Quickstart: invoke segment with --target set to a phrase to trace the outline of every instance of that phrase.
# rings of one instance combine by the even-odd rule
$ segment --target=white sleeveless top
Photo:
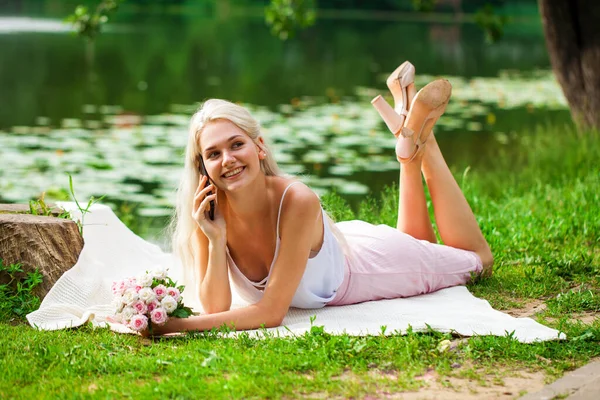
[[[326,219],[322,208],[324,229],[323,242],[320,250],[316,254],[311,251],[303,276],[292,300],[291,306],[299,308],[321,308],[334,298],[343,280],[345,259],[342,249],[332,232]],[[277,223],[276,247],[274,257],[267,276],[259,282],[254,282],[250,280],[238,269],[227,248],[227,256],[230,278],[241,297],[249,303],[257,303],[262,297],[274,265],[277,259],[280,247],[279,228],[281,209],[285,195],[288,189],[300,181],[295,181],[286,187],[280,202]]]

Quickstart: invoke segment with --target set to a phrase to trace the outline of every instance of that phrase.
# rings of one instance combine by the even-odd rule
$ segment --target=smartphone
[[[200,171],[203,175],[208,177],[208,178],[205,184],[205,188],[211,184],[209,175],[208,174],[205,167],[203,160],[203,159],[200,155]],[[213,200],[211,201],[210,202],[210,209],[208,212],[208,216],[210,220],[214,220],[215,208],[215,201]]]

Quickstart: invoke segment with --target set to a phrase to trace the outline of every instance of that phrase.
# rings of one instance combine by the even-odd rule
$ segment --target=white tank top
[[[322,208],[324,230],[323,243],[318,253],[311,252],[305,271],[291,303],[291,307],[304,308],[322,308],[335,297],[337,290],[341,284],[344,276],[344,268],[345,258],[341,247],[333,234],[326,219]],[[273,260],[266,278],[259,282],[254,282],[250,280],[238,269],[227,248],[226,252],[229,268],[230,278],[234,284],[237,291],[243,299],[250,303],[257,303],[262,297],[278,255],[280,246],[279,225],[283,200],[288,189],[300,181],[295,181],[286,187],[281,199],[278,214],[277,224],[276,247]]]

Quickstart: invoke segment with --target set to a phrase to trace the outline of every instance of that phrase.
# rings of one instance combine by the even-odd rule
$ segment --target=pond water
[[[169,214],[182,163],[188,120],[202,100],[216,96],[246,104],[261,122],[284,172],[295,174],[321,194],[334,188],[354,206],[367,194],[373,194],[398,180],[398,166],[394,156],[394,139],[369,103],[379,92],[391,100],[385,84],[386,75],[407,58],[416,66],[418,87],[441,75],[453,84],[453,98],[435,133],[450,164],[486,168],[500,146],[508,148],[516,133],[544,124],[567,123],[570,119],[565,99],[551,72],[538,16],[509,26],[504,40],[494,45],[486,45],[483,33],[473,24],[410,21],[405,18],[320,19],[315,27],[300,33],[294,41],[282,42],[270,35],[259,10],[237,10],[233,8],[170,8],[153,12],[125,7],[96,43],[91,64],[83,40],[72,35],[59,18],[69,13],[71,8],[51,8],[10,14],[0,8],[0,202],[25,202],[46,192],[47,199],[68,199],[68,173],[72,173],[78,198],[106,195],[105,201],[117,207],[134,207],[141,216],[157,217]]]

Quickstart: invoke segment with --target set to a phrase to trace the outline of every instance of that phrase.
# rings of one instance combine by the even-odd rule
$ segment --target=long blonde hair
[[[191,244],[194,232],[200,229],[192,216],[193,197],[200,179],[199,157],[201,153],[200,142],[200,136],[206,125],[215,120],[228,120],[244,131],[267,156],[259,161],[261,170],[266,176],[288,176],[281,173],[268,145],[258,140],[262,137],[261,125],[251,115],[247,109],[231,102],[219,99],[210,99],[205,101],[198,111],[192,116],[189,127],[183,172],[177,192],[175,214],[172,221],[172,225],[174,229],[172,240],[173,251],[179,256],[183,266],[183,277],[186,288],[194,288],[192,294],[192,302],[197,300],[198,269]],[[347,255],[348,249],[345,239],[330,217],[325,213],[327,222]]]

